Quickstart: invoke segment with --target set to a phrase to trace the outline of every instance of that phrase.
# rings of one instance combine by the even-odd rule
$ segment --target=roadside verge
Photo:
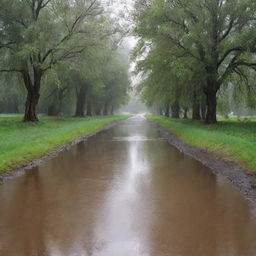
[[[101,117],[87,119],[83,118],[71,118],[43,120],[40,124],[24,124],[16,120],[8,121],[7,129],[4,130],[5,123],[3,122],[2,127],[0,121],[0,134],[5,135],[0,142],[0,149],[1,153],[0,160],[0,184],[11,178],[19,175],[26,170],[39,165],[44,161],[49,158],[55,157],[58,153],[69,148],[85,139],[105,130],[112,128],[121,121],[131,117],[128,115],[123,115],[119,116],[100,118]]]

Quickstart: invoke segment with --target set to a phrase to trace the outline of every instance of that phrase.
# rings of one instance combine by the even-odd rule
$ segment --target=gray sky
[[[130,13],[131,13],[133,9],[134,0],[106,0],[106,3],[110,6],[110,10],[113,16],[123,17],[121,18],[126,25],[132,26],[131,25]],[[134,47],[136,45],[137,41],[134,37],[130,36],[125,39],[125,43],[130,49]]]
[[[110,10],[113,16],[118,16],[120,22],[120,17],[122,17],[124,23],[127,23],[127,26],[132,26],[132,24],[130,14],[133,10],[133,6],[134,0],[107,0],[109,5],[110,5]],[[138,102],[138,97],[136,96],[135,98],[135,91],[131,94],[133,95],[130,102],[123,110],[126,109],[127,112],[131,107],[131,111],[133,107],[135,107],[139,109],[137,110],[145,111],[146,107],[145,109],[145,105]],[[125,38],[123,43],[126,48],[127,46],[129,50],[132,50],[135,46],[137,42],[136,38],[132,36],[129,36]],[[138,76],[133,76],[132,73],[133,72],[135,67],[135,63],[131,61],[130,66],[131,80],[132,86],[135,86],[140,81],[140,77]]]
[[[105,0],[106,5],[110,6],[109,7],[109,11],[111,12],[111,16],[115,18],[118,18],[118,21],[122,23],[124,26],[131,27],[132,25],[130,14],[133,10],[133,8],[134,0]],[[130,35],[131,36],[127,36],[123,41],[124,48],[128,48],[129,51],[133,49],[135,46],[137,42],[136,38]],[[138,81],[138,77],[132,76],[132,73],[131,75],[131,79],[132,85],[135,85]],[[130,65],[130,72],[131,74],[134,69],[136,64],[132,62]]]

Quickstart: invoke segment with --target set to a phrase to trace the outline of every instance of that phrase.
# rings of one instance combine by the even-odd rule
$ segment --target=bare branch
[[[234,24],[234,20],[232,17],[230,21],[227,29],[220,38],[219,41],[220,43],[222,41],[228,36],[232,29]]]

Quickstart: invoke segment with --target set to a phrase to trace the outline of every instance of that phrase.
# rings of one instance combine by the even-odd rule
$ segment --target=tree
[[[46,113],[50,116],[57,116],[64,113],[67,114],[71,114],[73,107],[74,96],[73,89],[73,84],[71,83],[70,70],[71,65],[70,61],[62,61],[57,64],[52,68],[51,72],[47,72],[47,73],[42,81],[41,99],[37,110]]]
[[[256,64],[253,57],[255,50],[255,28],[254,24],[255,16],[255,2],[247,0],[231,0],[227,1],[223,0],[169,0],[165,1],[161,0],[137,0],[135,8],[134,19],[136,24],[135,33],[142,41],[147,42],[148,47],[141,48],[140,53],[145,55],[156,43],[168,40],[168,43],[177,49],[175,55],[178,58],[193,59],[195,64],[204,74],[201,85],[206,98],[207,111],[205,122],[211,124],[216,122],[217,92],[223,85],[228,78],[234,73],[241,77],[246,77],[243,71],[243,67],[250,68],[255,70]]]
[[[86,39],[91,36],[91,33],[101,21],[98,17],[102,14],[102,9],[98,0],[78,0],[74,1],[62,0],[16,0],[10,1],[6,0],[2,0],[0,11],[0,45],[2,56],[0,66],[0,71],[5,72],[17,72],[22,77],[27,93],[27,98],[25,108],[24,121],[38,121],[36,110],[40,96],[41,82],[44,75],[55,65],[60,61],[76,57],[83,52],[87,45]]]
[[[102,80],[104,85],[103,110],[103,115],[113,114],[116,109],[127,102],[129,86],[130,86],[130,82],[128,74],[129,66],[129,62],[127,61],[128,57],[120,48],[110,57],[112,58],[107,59],[107,65],[104,65],[102,71]]]

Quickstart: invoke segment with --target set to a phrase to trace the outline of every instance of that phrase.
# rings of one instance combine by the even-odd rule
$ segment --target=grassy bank
[[[221,121],[215,125],[205,125],[202,123],[197,121],[185,120],[169,119],[164,117],[152,116],[146,116],[149,120],[159,124],[176,135],[183,141],[191,145],[203,148],[210,151],[219,153],[217,154],[228,160],[236,161],[246,168],[251,171],[256,172],[256,120],[238,121],[233,120],[229,121]]]
[[[128,116],[123,116],[84,118],[63,117],[59,118],[53,117],[40,116],[40,122],[36,124],[30,123],[24,123],[20,121],[23,118],[19,115],[0,115],[0,173],[7,172],[15,168],[23,165],[33,160],[42,156],[54,148],[65,144],[84,134],[88,134],[101,129],[107,125],[114,122],[127,118]]]

